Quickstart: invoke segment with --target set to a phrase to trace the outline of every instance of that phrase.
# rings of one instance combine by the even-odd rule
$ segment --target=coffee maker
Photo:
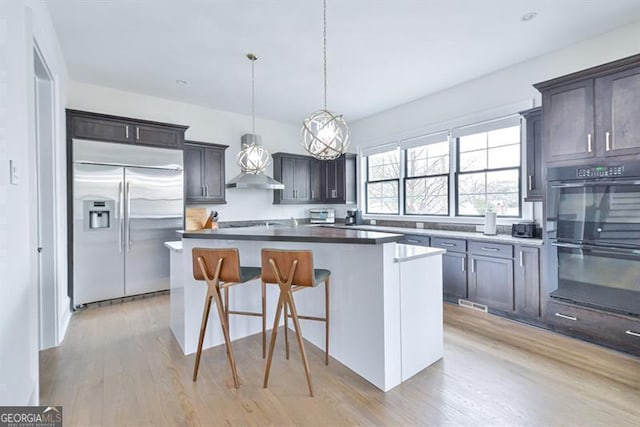
[[[360,209],[349,209],[348,208],[347,213],[345,220],[345,225],[359,225],[363,224],[362,213]]]

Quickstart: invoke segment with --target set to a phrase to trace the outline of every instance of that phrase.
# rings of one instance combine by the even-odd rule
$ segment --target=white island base
[[[193,280],[191,254],[193,247],[238,247],[243,266],[259,266],[261,248],[296,249],[309,249],[313,251],[315,268],[331,269],[330,304],[330,355],[383,391],[388,391],[441,358],[443,354],[442,283],[442,249],[407,246],[394,243],[370,244],[327,243],[183,238],[183,251],[171,249],[171,328],[184,353],[191,354],[196,350],[206,289],[204,283]],[[260,280],[232,288],[230,294],[230,310],[260,312]],[[323,285],[294,294],[299,315],[324,316],[324,292]],[[261,332],[261,319],[247,316],[231,316],[230,334],[233,340]],[[304,339],[324,350],[324,323],[300,320]],[[220,345],[224,342],[217,316],[211,315],[204,343],[205,348]],[[267,328],[272,327],[279,290],[275,284],[267,287]]]

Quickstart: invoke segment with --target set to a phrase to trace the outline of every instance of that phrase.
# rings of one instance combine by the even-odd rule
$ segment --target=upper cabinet
[[[637,119],[640,115],[640,54],[534,85],[542,93],[544,158],[546,164],[567,163],[587,163],[597,159],[627,155],[640,159],[640,123]]]
[[[525,201],[530,202],[543,200],[545,191],[544,184],[542,152],[543,148],[542,143],[542,134],[543,130],[542,119],[542,107],[537,107],[520,113],[525,120],[526,146],[526,174]]]
[[[82,111],[67,109],[67,131],[69,139],[77,138],[82,139],[149,146],[174,149],[182,149],[185,131],[189,127],[179,125],[149,121]]]
[[[188,204],[219,204],[226,203],[225,192],[225,150],[229,147],[225,145],[211,144],[194,141],[185,141],[184,148],[184,172],[185,202]]]
[[[356,203],[356,156],[352,154],[346,154],[335,160],[323,161],[307,156],[285,153],[275,153],[273,157],[274,161],[274,178],[285,185],[285,190],[274,190],[274,204],[310,204],[314,203],[333,204]]]

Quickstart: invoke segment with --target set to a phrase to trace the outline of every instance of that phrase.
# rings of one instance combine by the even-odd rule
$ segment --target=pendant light
[[[323,50],[324,104],[324,108],[313,113],[303,122],[302,135],[302,142],[304,149],[314,157],[321,160],[333,160],[345,153],[349,145],[349,139],[350,133],[347,124],[341,115],[333,113],[327,109],[327,52],[326,54],[327,37],[326,0],[323,0]]]
[[[255,134],[255,82],[254,65],[256,60],[258,59],[256,55],[250,53],[246,55],[251,62],[252,96],[252,131],[251,138],[243,138],[242,146],[236,158],[236,162],[244,173],[257,175],[263,173],[271,160],[271,156],[269,152],[264,146],[260,144],[261,140],[260,136]]]

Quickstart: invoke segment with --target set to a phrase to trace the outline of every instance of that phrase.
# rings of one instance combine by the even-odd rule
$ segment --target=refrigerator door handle
[[[122,253],[123,249],[124,215],[124,204],[123,185],[121,181],[118,185],[118,216],[119,214],[118,223],[118,245],[119,253]]]
[[[127,251],[128,253],[132,245],[131,239],[130,216],[131,206],[130,189],[131,181],[127,181],[126,186],[126,222],[125,226],[126,234],[126,240]]]

